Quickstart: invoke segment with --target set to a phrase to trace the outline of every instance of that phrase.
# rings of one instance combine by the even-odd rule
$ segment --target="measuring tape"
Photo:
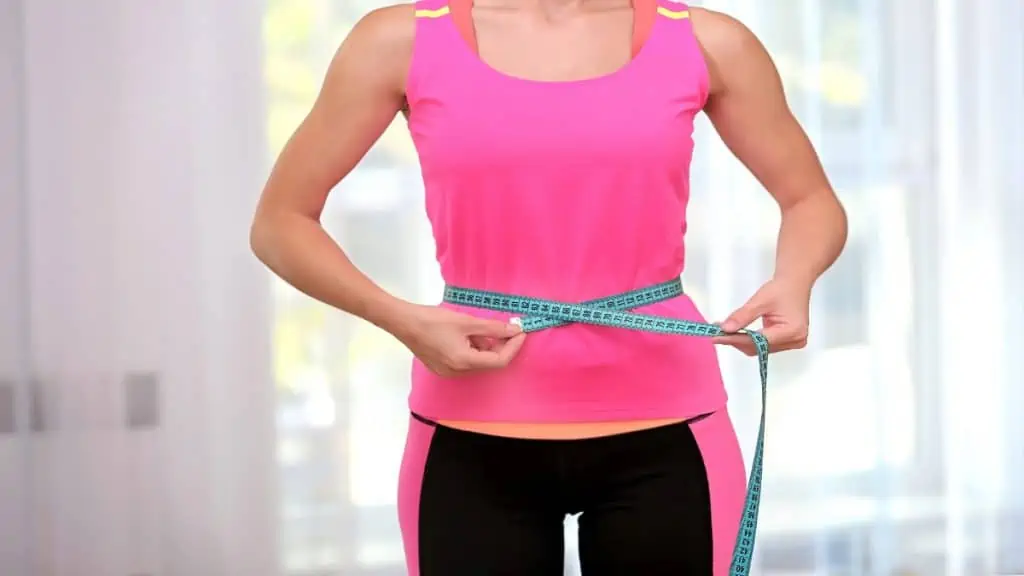
[[[677,279],[671,281],[605,298],[575,304],[448,286],[444,292],[444,301],[452,304],[522,315],[513,319],[527,333],[574,323],[630,329],[663,334],[710,337],[730,335],[717,325],[635,313],[628,311],[639,307],[667,300],[683,294],[681,281]],[[758,435],[748,483],[743,514],[730,568],[729,576],[748,576],[751,570],[761,495],[767,383],[768,342],[759,331],[743,330],[738,333],[748,335],[756,347],[760,373],[762,406]]]

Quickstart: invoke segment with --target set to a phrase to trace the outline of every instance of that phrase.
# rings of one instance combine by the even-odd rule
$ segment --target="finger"
[[[459,372],[452,369],[445,365],[435,366],[428,365],[428,368],[434,373],[439,376],[447,378],[454,378],[458,376]]]
[[[472,347],[478,350],[493,350],[499,346],[501,340],[485,336],[470,336],[469,340]]]
[[[525,341],[526,334],[522,332],[498,345],[497,352],[502,366],[507,366],[518,353]]]
[[[496,346],[487,350],[472,350],[459,365],[464,371],[495,369],[502,368],[508,365],[518,352],[526,338],[524,332],[505,340],[496,342]]]
[[[491,370],[507,366],[519,351],[526,334],[521,332],[515,336],[501,340],[492,340],[496,343],[491,347],[484,349],[469,345],[455,357],[446,363],[449,368],[459,373],[473,372],[479,370]]]
[[[762,334],[768,342],[770,351],[773,352],[803,348],[806,344],[807,338],[806,331],[790,326],[782,325],[768,327],[763,330]]]
[[[756,348],[749,337],[742,335],[732,335],[728,336],[718,337],[713,338],[714,344],[730,346],[749,356],[756,355]]]
[[[713,343],[719,345],[727,345],[736,347],[751,343],[751,340],[748,336],[740,334],[733,334],[731,335],[719,336],[712,339]]]
[[[468,331],[471,336],[480,336],[504,339],[510,338],[522,332],[521,326],[510,322],[473,318],[467,327]]]
[[[447,369],[458,375],[486,368],[493,366],[496,361],[497,355],[496,351],[479,349],[469,346],[464,350],[446,360],[445,362]]]
[[[498,350],[472,350],[465,355],[457,365],[459,372],[468,372],[500,368],[504,366],[503,362]]]
[[[765,311],[764,308],[765,304],[756,296],[735,311],[725,320],[719,325],[725,332],[735,332],[748,326],[763,315]]]

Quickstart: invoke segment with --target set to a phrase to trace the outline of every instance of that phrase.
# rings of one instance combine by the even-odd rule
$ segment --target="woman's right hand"
[[[440,307],[415,305],[406,315],[407,320],[401,330],[396,331],[395,336],[405,345],[433,372],[443,377],[453,377],[477,371],[502,368],[508,365],[520,349],[526,336],[518,325],[496,320],[479,318]]]

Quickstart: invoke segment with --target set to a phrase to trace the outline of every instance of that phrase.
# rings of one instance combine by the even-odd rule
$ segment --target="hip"
[[[527,438],[589,438],[659,427],[722,408],[727,400],[716,356],[712,350],[710,354],[697,354],[682,362],[675,357],[614,364],[583,364],[574,366],[568,361],[560,367],[545,363],[532,364],[519,357],[503,370],[453,378],[439,377],[417,361],[413,367],[410,407],[413,411],[453,428],[500,436]]]

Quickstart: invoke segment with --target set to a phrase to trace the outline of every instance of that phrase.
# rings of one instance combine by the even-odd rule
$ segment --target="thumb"
[[[764,313],[763,304],[760,298],[756,295],[741,307],[735,311],[724,321],[720,325],[721,329],[726,332],[736,332],[750,325]]]
[[[522,332],[521,327],[513,323],[494,320],[479,319],[475,319],[468,327],[470,335],[505,339],[510,338]]]

